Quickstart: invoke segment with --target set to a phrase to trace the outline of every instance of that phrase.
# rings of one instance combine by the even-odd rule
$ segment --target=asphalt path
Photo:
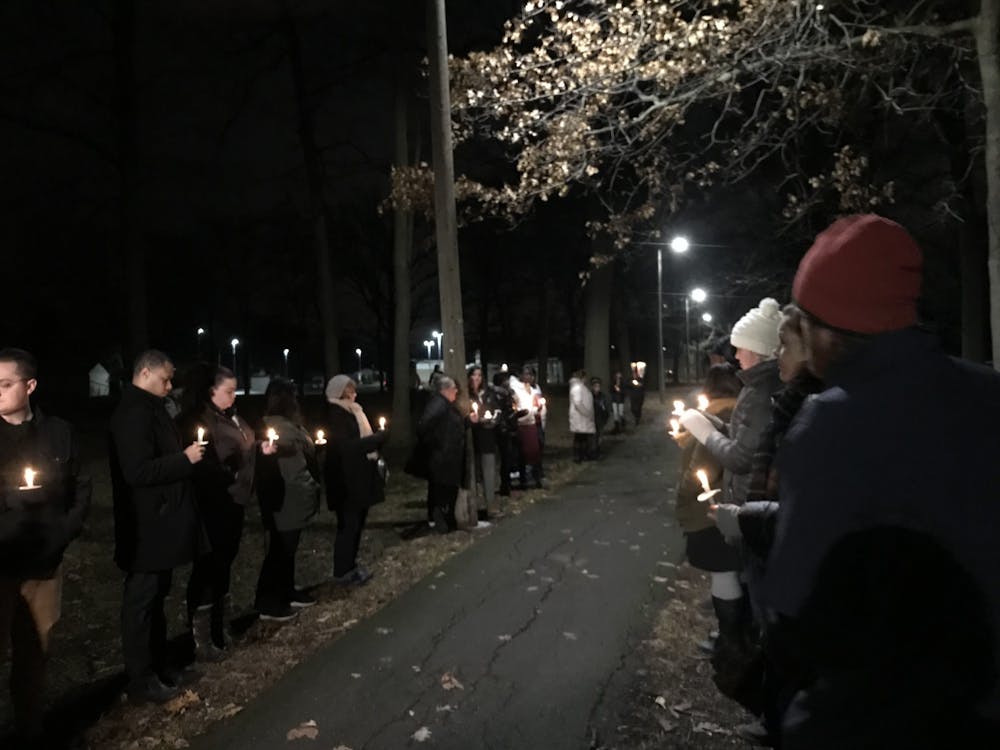
[[[518,516],[506,519],[477,543],[449,561],[394,602],[300,664],[237,715],[191,744],[195,749],[308,747],[394,750],[402,747],[578,750],[599,745],[599,733],[624,710],[635,666],[630,660],[636,643],[648,634],[653,616],[667,601],[666,583],[684,547],[666,499],[676,477],[676,456],[656,418],[617,444],[609,457],[584,467],[576,478]],[[287,732],[309,721],[315,722],[316,740],[288,740]]]

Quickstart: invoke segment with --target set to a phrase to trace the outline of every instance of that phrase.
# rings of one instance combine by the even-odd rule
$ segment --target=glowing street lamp
[[[233,338],[230,343],[231,347],[233,368],[234,374],[236,371],[236,364],[237,348],[241,343],[238,338]]]
[[[291,349],[285,348],[282,351],[284,362],[284,373],[285,377],[288,377],[289,369],[288,362],[290,350]]]
[[[709,324],[712,322],[713,318],[712,314],[708,312],[704,312],[701,317],[704,323]]]
[[[687,238],[683,236],[674,236],[670,242],[670,248],[674,253],[683,254],[687,252],[690,246],[690,244]]]
[[[432,332],[432,338],[436,339],[438,352],[438,359],[443,359],[442,350],[442,344],[443,332],[442,332],[436,330]]]
[[[362,356],[362,351],[360,348],[356,348],[355,353],[358,359],[358,368],[359,372],[361,370]]]
[[[434,342],[431,340],[423,340],[423,344],[427,351],[427,358],[430,359],[432,355],[432,347],[434,346]]]
[[[196,333],[196,355],[200,357],[201,351],[201,341],[206,332],[204,328],[198,326]]]

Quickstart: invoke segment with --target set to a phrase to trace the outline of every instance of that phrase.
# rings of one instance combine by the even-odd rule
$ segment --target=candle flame
[[[380,430],[384,430],[386,425],[386,418],[384,417],[380,417],[379,420],[379,426]]]
[[[491,411],[490,410],[486,410],[483,415],[484,420],[491,420],[493,416]]]
[[[680,429],[680,425],[679,420],[675,418],[670,420],[671,431],[674,435],[679,434]]]
[[[699,481],[704,492],[707,493],[711,492],[711,488],[709,482],[706,471],[704,469],[700,469],[696,471],[696,475]]]
[[[539,399],[539,405],[541,406],[545,406],[546,402],[546,399],[543,397]]]
[[[478,403],[474,402],[473,402],[471,406],[472,406],[472,411],[477,414],[478,414]]]
[[[25,480],[26,488],[34,488],[34,479],[37,474],[37,472],[30,468],[26,468],[24,472],[24,476]]]
[[[709,406],[709,399],[706,394],[699,394],[697,397],[698,409],[702,411],[706,410]]]
[[[197,441],[199,444],[204,443],[205,428],[201,427],[197,427]]]
[[[275,441],[279,439],[279,435],[274,428],[269,428],[267,431],[267,437],[269,441],[273,443]]]
[[[684,401],[680,400],[674,400],[673,403],[674,410],[673,413],[679,416],[685,411],[686,407]]]
[[[317,430],[316,436],[318,441],[320,441],[324,440],[325,436],[325,434],[323,430]]]

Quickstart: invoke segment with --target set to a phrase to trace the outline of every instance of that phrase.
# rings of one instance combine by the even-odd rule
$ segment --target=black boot
[[[713,680],[721,692],[739,703],[756,716],[763,710],[763,659],[752,633],[752,620],[748,598],[744,597],[733,600],[725,600],[713,597],[713,606],[719,622],[719,634],[711,660],[714,670]]]
[[[192,631],[195,647],[195,659],[200,662],[218,662],[225,658],[225,652],[216,646],[212,637],[212,605],[206,605],[196,610],[192,616]]]

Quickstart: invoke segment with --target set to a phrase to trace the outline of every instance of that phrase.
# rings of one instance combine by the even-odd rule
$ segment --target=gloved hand
[[[700,443],[705,444],[710,435],[717,431],[714,425],[699,411],[692,409],[688,409],[680,416],[679,420],[682,427],[692,434],[693,437]]]
[[[739,523],[738,517],[740,506],[733,504],[721,504],[712,506],[716,524],[720,532],[728,544],[734,544],[743,538]]]

